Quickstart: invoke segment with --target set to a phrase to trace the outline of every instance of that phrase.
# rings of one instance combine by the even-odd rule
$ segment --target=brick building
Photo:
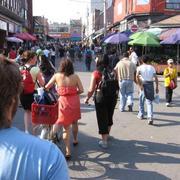
[[[0,48],[3,48],[5,45],[6,44],[5,39],[6,36],[9,36],[19,32],[25,31],[32,32],[33,28],[32,8],[32,0],[0,0]]]
[[[174,0],[114,0],[114,22],[115,24],[119,24],[120,28],[120,32],[131,28],[132,25],[137,25],[138,29],[142,29],[147,28],[150,24],[154,23],[171,16],[173,15],[180,14],[180,1]]]

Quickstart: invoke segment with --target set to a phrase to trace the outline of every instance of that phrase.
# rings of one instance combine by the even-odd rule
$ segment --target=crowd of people
[[[0,178],[16,176],[21,176],[25,179],[39,177],[39,179],[44,179],[44,177],[51,179],[68,179],[68,172],[66,163],[63,156],[55,145],[44,141],[27,134],[35,134],[31,118],[31,106],[34,101],[34,95],[39,87],[43,87],[46,90],[58,94],[58,118],[53,127],[53,134],[56,134],[62,126],[64,127],[63,138],[66,147],[65,152],[66,161],[71,158],[70,139],[70,131],[72,125],[73,143],[74,147],[78,145],[78,121],[81,117],[80,104],[80,96],[84,91],[83,85],[79,77],[74,71],[73,63],[76,61],[84,62],[87,71],[91,71],[91,62],[95,59],[96,65],[96,69],[92,72],[90,84],[84,103],[88,103],[90,99],[93,95],[99,132],[102,138],[99,142],[100,147],[105,149],[108,148],[108,141],[113,123],[113,116],[118,97],[120,97],[119,111],[125,112],[127,107],[129,112],[133,112],[134,98],[134,85],[137,84],[139,91],[139,111],[137,117],[144,120],[146,114],[144,108],[144,104],[146,100],[148,125],[153,125],[153,103],[155,95],[159,93],[159,84],[155,69],[150,63],[150,58],[146,55],[139,58],[132,47],[128,51],[124,53],[122,58],[117,58],[116,53],[110,54],[99,54],[94,51],[93,47],[83,46],[80,44],[50,44],[43,47],[35,45],[28,50],[23,49],[23,47],[19,47],[18,52],[13,46],[8,53],[2,50],[0,52],[0,80],[1,84],[0,91],[0,134],[0,154],[1,152],[0,162],[7,162],[7,166],[3,166],[0,171]],[[167,61],[168,65],[164,72],[166,95],[166,107],[171,106],[172,100],[173,89],[177,87],[177,72],[173,65],[173,59]],[[25,134],[16,129],[11,127],[12,121],[17,109],[19,98],[24,111],[24,118]],[[24,74],[29,75],[28,88],[25,88]],[[57,57],[61,59],[58,71],[56,68],[56,61]],[[37,165],[42,169],[38,171]],[[116,62],[112,64],[112,58]],[[22,158],[19,160],[20,153]]]

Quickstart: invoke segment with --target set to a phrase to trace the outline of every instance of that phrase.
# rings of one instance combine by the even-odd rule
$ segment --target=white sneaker
[[[152,118],[149,118],[148,121],[148,125],[153,125],[153,121]]]
[[[169,107],[172,105],[170,103],[166,103],[166,106]]]
[[[103,149],[107,149],[108,147],[107,142],[102,140],[100,141],[99,142],[99,146],[103,148]]]

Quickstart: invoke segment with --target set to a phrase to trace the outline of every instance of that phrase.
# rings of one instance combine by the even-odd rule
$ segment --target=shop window
[[[180,10],[180,1],[178,0],[166,0],[166,7],[167,9],[171,9]]]

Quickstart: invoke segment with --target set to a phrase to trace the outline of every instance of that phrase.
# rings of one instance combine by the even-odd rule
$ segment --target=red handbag
[[[170,87],[171,89],[175,89],[177,86],[174,80],[172,79],[170,82],[169,88]]]

